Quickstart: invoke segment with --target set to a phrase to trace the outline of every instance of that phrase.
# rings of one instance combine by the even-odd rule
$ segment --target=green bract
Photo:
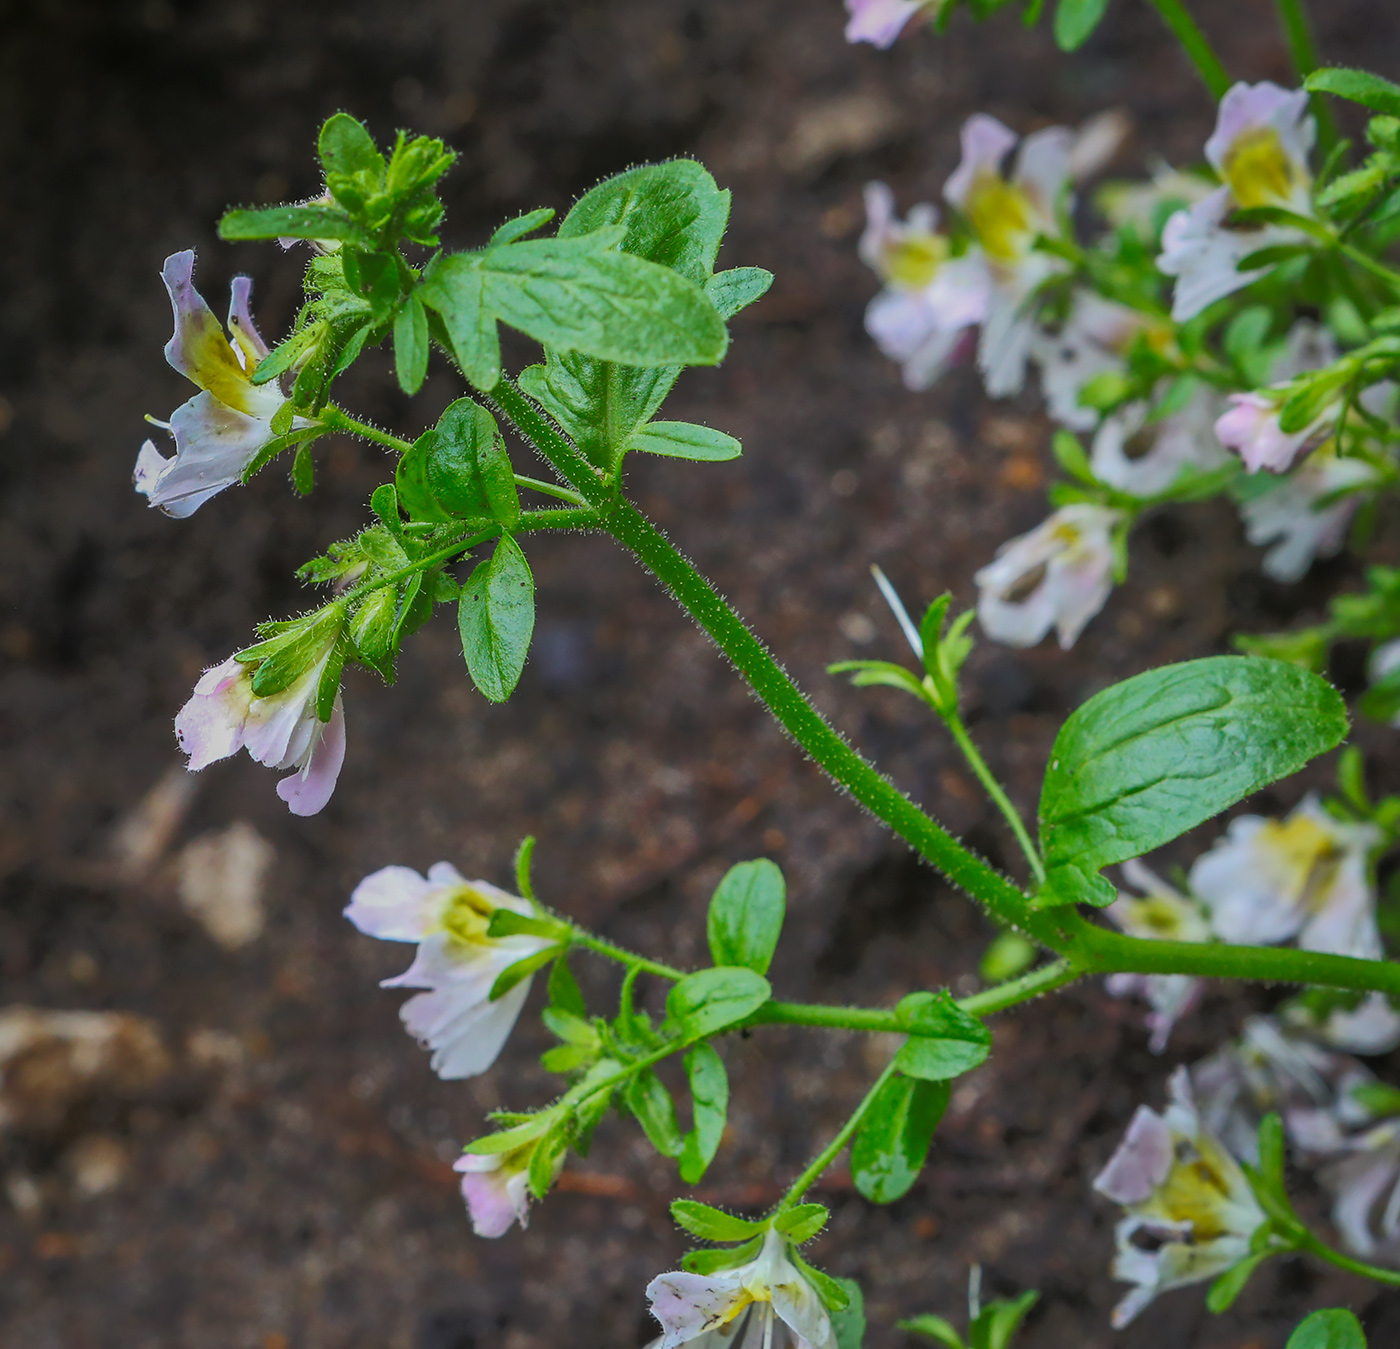
[[[1349,725],[1341,696],[1321,677],[1283,662],[1249,657],[1213,657],[1149,671],[1098,693],[1070,716],[1056,738],[1040,799],[1040,840],[1050,878],[1037,903],[1050,906],[1082,900],[1106,904],[1115,898],[1114,888],[1096,873],[1104,866],[1143,855],[1228,808],[1262,786],[1294,772],[1341,741]]]

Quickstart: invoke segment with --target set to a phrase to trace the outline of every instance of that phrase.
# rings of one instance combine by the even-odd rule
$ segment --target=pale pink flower
[[[1306,237],[1286,224],[1232,229],[1227,220],[1236,209],[1275,206],[1303,215],[1312,214],[1308,157],[1315,138],[1315,124],[1307,114],[1308,94],[1265,82],[1255,85],[1236,83],[1221,100],[1215,131],[1205,146],[1206,156],[1224,185],[1191,207],[1172,216],[1164,229],[1158,267],[1176,279],[1172,317],[1183,323],[1217,300],[1261,277],[1267,269],[1238,270],[1240,261],[1257,250]]]
[[[892,45],[912,18],[923,9],[935,10],[941,7],[942,0],[846,0],[846,7],[849,17],[845,32],[847,43],[868,42],[884,50]]]
[[[1034,530],[1001,546],[994,561],[975,573],[979,590],[978,619],[990,638],[1016,646],[1032,646],[1054,627],[1063,648],[1070,647],[1089,620],[1101,609],[1112,589],[1115,555],[1112,532],[1125,519],[1121,511],[1085,503],[1062,507]]]
[[[1124,368],[1124,356],[1135,337],[1151,328],[1151,321],[1144,315],[1090,291],[1077,291],[1067,318],[1057,331],[1038,331],[1031,349],[1032,359],[1040,366],[1042,390],[1052,419],[1074,430],[1089,431],[1099,423],[1099,412],[1080,403],[1080,392],[1088,381],[1098,375]]]
[[[174,310],[175,332],[164,351],[169,364],[203,390],[171,414],[167,428],[175,439],[176,454],[167,460],[149,439],[141,447],[134,474],[135,489],[171,516],[185,518],[216,493],[238,482],[261,450],[275,437],[270,423],[285,400],[276,381],[254,386],[250,375],[268,351],[249,313],[250,279],[240,276],[233,279],[228,324],[231,341],[191,281],[195,256],[193,250],[170,255],[161,272]]]
[[[1266,1219],[1240,1167],[1216,1138],[1203,1128],[1192,1095],[1189,1076],[1183,1066],[1171,1078],[1171,1102],[1164,1114],[1139,1106],[1120,1147],[1094,1182],[1095,1190],[1125,1207],[1127,1216],[1116,1227],[1117,1253],[1111,1270],[1115,1278],[1136,1285],[1114,1309],[1112,1324],[1122,1329],[1163,1291],[1215,1278],[1249,1254],[1251,1236]],[[1140,1232],[1154,1244],[1152,1250],[1139,1245],[1133,1238]]]
[[[1096,477],[1108,485],[1140,497],[1152,497],[1170,489],[1186,470],[1208,471],[1228,463],[1229,455],[1217,444],[1212,431],[1221,403],[1218,393],[1202,385],[1183,409],[1157,421],[1148,421],[1148,405],[1138,402],[1124,405],[1104,418],[1091,443],[1090,464]]]
[[[464,1154],[453,1166],[462,1176],[460,1186],[476,1235],[487,1238],[503,1236],[517,1221],[522,1228],[528,1227],[529,1190],[528,1167],[534,1148],[533,1144],[516,1153],[496,1154]]]
[[[676,1349],[685,1343],[701,1349],[836,1349],[836,1340],[826,1308],[815,1288],[789,1258],[787,1239],[770,1226],[758,1256],[747,1264],[705,1275],[677,1271],[657,1276],[646,1289],[652,1312],[664,1329],[654,1349]]]
[[[279,693],[260,698],[251,689],[258,662],[241,662],[235,656],[205,671],[174,723],[180,747],[189,755],[189,771],[198,771],[245,748],[255,761],[278,770],[299,770],[278,783],[277,791],[294,815],[310,816],[320,812],[332,795],[345,755],[345,727],[341,696],[337,689],[329,720],[323,723],[318,714],[319,689],[339,635],[336,631],[299,677]]]
[[[548,938],[525,934],[495,937],[488,936],[492,915],[501,908],[529,917],[536,913],[530,902],[483,881],[467,881],[449,863],[436,863],[425,877],[405,866],[387,866],[360,881],[344,914],[361,932],[384,940],[418,942],[413,964],[401,975],[382,981],[381,986],[425,989],[402,1005],[401,1018],[410,1034],[432,1051],[431,1068],[444,1080],[476,1076],[491,1066],[504,1046],[528,996],[532,980],[526,976],[493,1001],[490,994],[498,978],[512,966],[552,945]]]

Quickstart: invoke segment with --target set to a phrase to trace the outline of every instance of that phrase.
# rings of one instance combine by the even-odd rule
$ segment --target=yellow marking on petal
[[[1285,873],[1288,891],[1310,912],[1318,912],[1328,904],[1344,855],[1330,830],[1310,816],[1297,815],[1286,821],[1268,821],[1259,831],[1261,846],[1271,852]]]
[[[204,322],[187,322],[181,336],[181,343],[190,368],[189,375],[193,382],[227,406],[251,416],[260,416],[261,391],[254,388],[241,360],[216,320],[209,315]]]
[[[1298,188],[1307,184],[1306,174],[1288,155],[1276,130],[1271,127],[1254,127],[1240,134],[1224,154],[1223,175],[1238,206],[1244,208],[1290,204]]]
[[[1170,939],[1179,937],[1187,928],[1194,914],[1189,908],[1167,897],[1159,895],[1149,895],[1142,898],[1127,898],[1123,900],[1130,925],[1159,938]]]
[[[994,260],[1008,262],[1016,260],[1028,250],[1037,235],[1035,208],[1026,193],[993,172],[987,171],[978,175],[971,187],[965,203],[965,214],[985,252]]]
[[[457,941],[466,944],[484,945],[490,941],[487,934],[491,919],[497,907],[488,897],[469,885],[463,885],[452,889],[444,901],[438,921],[439,927]]]
[[[946,237],[939,233],[928,232],[907,235],[886,249],[881,260],[887,278],[900,286],[912,289],[920,289],[930,284],[950,254],[950,245]]]
[[[1167,1177],[1140,1210],[1146,1214],[1177,1224],[1187,1224],[1193,1240],[1208,1241],[1232,1231],[1230,1212],[1235,1206],[1229,1181],[1230,1164],[1228,1159],[1209,1138],[1201,1137],[1198,1147],[1185,1140],[1178,1140],[1177,1157]]]

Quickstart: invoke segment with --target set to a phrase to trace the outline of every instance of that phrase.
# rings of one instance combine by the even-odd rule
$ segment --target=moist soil
[[[855,691],[823,672],[833,659],[900,655],[900,637],[866,570],[878,562],[912,602],[950,589],[960,604],[997,545],[1043,518],[1050,432],[1034,401],[989,404],[968,370],[914,395],[862,332],[873,280],[854,255],[867,179],[889,180],[903,205],[937,199],[967,114],[985,109],[1021,130],[1121,106],[1136,126],[1116,168],[1196,158],[1214,114],[1150,9],[1121,0],[1085,51],[1068,58],[1013,18],[909,36],[888,54],[844,45],[838,0],[401,0],[397,1],[8,0],[0,5],[0,411],[4,523],[0,533],[0,1001],[139,1013],[159,1027],[176,1065],[157,1089],[88,1098],[45,1126],[0,1140],[0,1342],[32,1349],[524,1348],[641,1345],[655,1334],[641,1290],[684,1250],[666,1205],[683,1187],[625,1119],[610,1117],[524,1231],[490,1242],[472,1236],[449,1164],[492,1107],[542,1104],[554,1091],[536,1056],[550,1041],[528,1014],[495,1068],[469,1083],[439,1082],[399,1026],[397,993],[376,989],[407,953],[359,936],[340,915],[353,884],[378,866],[440,861],[506,885],[517,841],[534,833],[541,896],[616,940],[681,964],[703,960],[704,904],[728,864],[766,854],[787,872],[790,918],[772,976],[782,997],[888,1005],[915,988],[972,989],[990,925],[808,764],[668,598],[605,537],[531,538],[540,607],[535,649],[515,698],[492,707],[471,690],[446,613],[409,642],[393,689],[360,672],[348,678],[349,754],[335,799],[313,820],[288,816],[266,772],[241,757],[207,770],[174,838],[144,869],[114,863],[114,831],[179,759],[170,722],[200,670],[247,642],[254,623],[306,605],[293,568],[359,524],[387,462],[371,445],[324,442],[315,495],[299,500],[276,469],[178,523],[148,510],[129,485],[146,413],[164,418],[190,391],[160,357],[170,318],[157,274],[166,253],[196,247],[199,284],[217,311],[231,276],[248,272],[264,332],[282,332],[295,312],[302,259],[270,247],[220,245],[211,227],[225,206],[312,196],[314,131],[330,111],[352,109],[384,140],[400,125],[446,137],[462,154],[446,185],[449,243],[475,245],[501,220],[543,204],[561,208],[600,177],[642,160],[697,154],[735,195],[724,265],[763,264],[778,275],[771,294],[739,319],[725,364],[683,377],[667,415],[710,423],[743,439],[745,456],[728,464],[634,463],[630,490],[746,616],[836,725],[982,854],[1015,870],[1010,841],[938,728],[892,690]],[[1088,1188],[1139,1102],[1161,1103],[1171,1066],[1200,1056],[1278,995],[1217,987],[1160,1058],[1148,1053],[1140,1009],[1088,985],[999,1019],[992,1061],[958,1085],[923,1178],[900,1203],[871,1207],[837,1166],[817,1192],[834,1216],[812,1259],[865,1285],[872,1347],[904,1345],[897,1319],[933,1310],[960,1322],[970,1264],[994,1295],[1041,1290],[1023,1349],[1279,1349],[1304,1310],[1347,1302],[1365,1310],[1375,1345],[1400,1343],[1400,1308],[1358,1282],[1291,1261],[1266,1265],[1228,1316],[1208,1316],[1199,1288],[1167,1295],[1125,1333],[1109,1331],[1113,1211]],[[1226,650],[1230,632],[1281,627],[1360,579],[1354,559],[1327,562],[1291,589],[1266,582],[1230,508],[1214,502],[1161,514],[1134,536],[1132,574],[1072,651],[979,646],[968,667],[969,717],[993,767],[1029,812],[1056,727],[1070,708],[1104,685],[1155,664]],[[773,1029],[723,1046],[734,1088],[728,1137],[698,1196],[752,1211],[771,1201],[860,1096],[890,1050],[880,1039]],[[190,841],[240,820],[272,845],[264,931],[242,949],[225,950],[180,906],[176,859]],[[374,354],[338,390],[357,415],[411,436],[461,390],[443,367],[412,406]],[[1400,33],[1383,0],[1331,0],[1318,15],[1328,58],[1396,71]],[[1288,81],[1287,57],[1263,0],[1207,16],[1229,66],[1242,77]],[[85,1196],[79,1159],[97,1136],[116,1160],[116,1184]],[[1258,798],[1254,809],[1283,809],[1328,777],[1321,768]],[[1367,729],[1381,786],[1397,787],[1390,732]],[[595,1006],[613,993],[611,972],[575,961]],[[1344,650],[1333,674],[1354,693],[1360,662]],[[1392,560],[1399,531],[1383,516],[1374,549]],[[1168,859],[1185,862],[1214,836],[1205,829]]]

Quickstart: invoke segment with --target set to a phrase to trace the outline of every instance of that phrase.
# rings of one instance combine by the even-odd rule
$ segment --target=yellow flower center
[[[1181,905],[1161,895],[1149,895],[1142,898],[1128,901],[1127,910],[1133,925],[1159,938],[1168,939],[1180,937],[1185,930],[1189,912]]]
[[[887,278],[900,286],[912,289],[921,289],[931,282],[949,255],[950,245],[943,235],[931,232],[908,235],[887,249],[882,260]]]
[[[1166,1179],[1148,1202],[1153,1214],[1174,1223],[1189,1224],[1191,1238],[1207,1242],[1230,1231],[1228,1212],[1232,1204],[1227,1168],[1229,1164],[1218,1148],[1208,1139],[1202,1138],[1198,1149],[1184,1139],[1177,1144],[1177,1159]]]
[[[470,944],[485,944],[488,940],[487,933],[492,915],[497,907],[484,895],[470,886],[465,885],[454,889],[444,901],[439,920],[440,927],[457,941]]]
[[[965,203],[965,214],[985,252],[993,259],[1005,262],[1014,261],[1028,250],[1037,235],[1035,208],[1025,192],[993,172],[983,172],[973,183]]]
[[[1316,912],[1325,906],[1330,897],[1344,854],[1331,833],[1317,821],[1307,816],[1296,816],[1284,822],[1269,821],[1260,830],[1262,844],[1277,859],[1285,874],[1288,888],[1309,911]]]
[[[1277,131],[1270,127],[1256,127],[1241,133],[1224,155],[1223,174],[1237,205],[1242,208],[1290,204],[1298,187],[1307,185],[1305,175],[1286,153]]]

